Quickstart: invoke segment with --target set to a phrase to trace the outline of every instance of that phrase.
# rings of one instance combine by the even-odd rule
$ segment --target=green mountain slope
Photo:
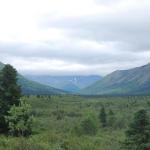
[[[66,93],[62,90],[57,89],[49,86],[38,83],[34,81],[29,80],[22,76],[23,75],[18,74],[18,83],[21,87],[23,95],[24,94],[38,95],[36,94],[43,95],[58,94],[64,94]],[[4,66],[4,64],[2,63],[0,63],[0,71]]]
[[[25,77],[31,80],[41,83],[41,84],[50,85],[53,87],[67,91],[75,93],[79,91],[80,89],[84,88],[101,79],[101,77],[96,75],[84,76],[57,76],[41,75],[26,75]]]
[[[101,95],[133,95],[150,94],[150,63],[144,66],[140,67],[138,67],[133,69],[127,70],[116,71],[108,75],[101,80],[82,90],[81,91],[80,93],[82,94]]]
[[[23,92],[23,94],[29,94],[36,95],[38,94],[43,95],[58,94],[64,94],[66,93],[62,90],[57,89],[49,86],[38,83],[34,81],[29,80],[24,77],[20,75],[18,77],[18,84],[20,85]]]

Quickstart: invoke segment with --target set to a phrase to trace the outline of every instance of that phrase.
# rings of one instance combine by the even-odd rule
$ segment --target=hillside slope
[[[24,94],[38,95],[36,94],[43,95],[58,94],[63,94],[66,93],[62,90],[57,89],[49,86],[38,83],[34,81],[29,80],[22,76],[23,75],[18,74],[18,83],[21,87],[23,95]],[[4,66],[4,64],[2,63],[0,63],[0,71]]]
[[[144,66],[135,68],[128,70],[124,70],[116,71],[108,75],[101,80],[84,89],[80,91],[81,94],[102,95],[140,95],[147,94],[145,95],[150,95],[150,63]]]
[[[42,84],[50,85],[56,88],[62,89],[66,91],[74,92],[74,93],[80,90],[81,89],[86,87],[101,79],[101,77],[96,75],[86,76],[55,76],[39,75],[40,76],[36,75],[27,75],[26,78],[27,78],[34,81],[38,82]]]

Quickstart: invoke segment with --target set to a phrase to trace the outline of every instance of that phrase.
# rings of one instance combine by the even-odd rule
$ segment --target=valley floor
[[[33,133],[31,137],[25,138],[20,138],[3,135],[0,135],[0,150],[122,150],[122,144],[125,138],[125,130],[127,129],[128,125],[132,119],[135,112],[142,108],[146,109],[150,116],[150,96],[117,97],[91,97],[73,96],[48,96],[42,97],[38,96],[22,97],[25,99],[31,104],[32,108],[32,113],[34,116]],[[82,121],[89,115],[93,116],[96,126],[96,134],[87,134],[83,133],[81,129]],[[99,119],[100,108],[104,106],[107,114],[107,118],[108,124],[105,128],[102,128]],[[114,117],[110,116],[110,111],[113,112],[113,116]]]

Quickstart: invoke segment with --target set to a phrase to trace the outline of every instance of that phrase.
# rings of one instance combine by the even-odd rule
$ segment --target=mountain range
[[[112,73],[106,76],[99,81],[80,91],[80,94],[93,95],[150,95],[150,62],[149,64],[131,69],[127,70],[119,70]]]
[[[18,83],[21,87],[22,91],[22,94],[29,95],[38,95],[36,94],[43,95],[58,94],[65,94],[66,92],[62,90],[54,88],[53,87],[38,83],[37,82],[26,79],[25,77],[19,74],[18,75]],[[4,64],[0,62],[0,70],[5,66]]]
[[[95,75],[87,76],[62,76],[30,75],[26,75],[25,77],[19,74],[18,75],[18,84],[21,86],[23,94],[30,94],[35,95],[39,94],[43,95],[58,94],[62,94],[69,93],[85,95],[150,95],[150,63],[143,66],[127,70],[118,70],[111,73],[103,77]],[[4,64],[0,62],[0,70],[5,66]]]
[[[48,85],[53,87],[67,91],[75,93],[84,88],[92,84],[101,79],[101,77],[97,75],[83,76],[57,76],[41,75],[25,75],[25,77],[36,82],[38,82],[42,84]]]

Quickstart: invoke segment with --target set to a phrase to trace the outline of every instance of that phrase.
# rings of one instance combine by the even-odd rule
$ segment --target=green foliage
[[[35,120],[32,127],[32,132],[31,136],[25,137],[21,137],[8,136],[0,134],[0,150],[20,150],[24,149],[31,150],[62,150],[66,149],[73,150],[123,150],[122,144],[125,140],[125,132],[128,128],[129,123],[133,121],[133,114],[142,108],[141,107],[145,108],[149,117],[150,113],[150,106],[146,104],[150,102],[150,97],[148,96],[113,97],[103,96],[94,96],[86,97],[82,96],[70,95],[56,96],[52,95],[50,99],[46,96],[39,96],[38,98],[35,96],[26,96],[22,98],[26,100],[32,107],[32,114],[34,113]],[[83,129],[80,123],[89,116],[94,116],[97,126],[96,134],[91,134],[83,133]],[[107,121],[108,125],[107,128],[102,128],[99,124],[99,113],[102,106],[104,106],[107,113]],[[113,127],[109,125],[110,109],[113,112],[115,119]],[[63,111],[63,117],[57,121],[57,116],[56,114],[57,110]],[[87,115],[92,113],[94,115]]]
[[[149,150],[150,148],[150,124],[147,112],[145,112],[147,111],[143,109],[141,110],[136,113],[135,114],[133,122],[130,124],[129,128],[126,132],[126,134],[127,138],[125,142],[125,146],[127,149],[136,150]]]
[[[12,135],[19,136],[26,136],[30,134],[31,134],[32,129],[33,117],[31,114],[31,106],[24,100],[20,100],[20,102],[19,106],[15,106],[14,104],[8,112],[8,114],[5,118],[8,123],[9,126],[8,126],[10,134]]]
[[[116,118],[115,119],[115,115],[113,111],[111,110],[109,110],[108,117],[107,116],[108,120],[107,118],[108,122],[108,126],[110,127],[114,127]]]
[[[104,106],[101,108],[101,110],[99,116],[100,122],[102,127],[106,127],[107,125],[107,114],[106,114]]]
[[[21,95],[20,87],[17,84],[17,72],[11,65],[7,65],[2,69],[0,78],[1,84],[0,83],[1,88],[0,93],[2,100],[4,100],[6,105],[7,105],[8,109],[14,104],[17,105],[19,104],[19,99]]]
[[[17,84],[17,71],[10,65],[5,65],[1,72],[0,73],[0,128],[1,132],[5,129],[7,129],[7,124],[6,124],[4,116],[8,114],[7,113],[10,109],[12,105],[19,105],[19,99],[21,95],[21,91],[19,86]]]
[[[55,115],[57,120],[60,120],[64,118],[64,113],[66,113],[62,110],[56,110],[58,111],[54,111],[53,114],[54,115]]]
[[[82,131],[80,132],[84,132],[82,133],[90,135],[95,135],[97,131],[97,121],[95,116],[93,115],[95,114],[89,114],[88,116],[83,119],[81,123],[81,127]]]

